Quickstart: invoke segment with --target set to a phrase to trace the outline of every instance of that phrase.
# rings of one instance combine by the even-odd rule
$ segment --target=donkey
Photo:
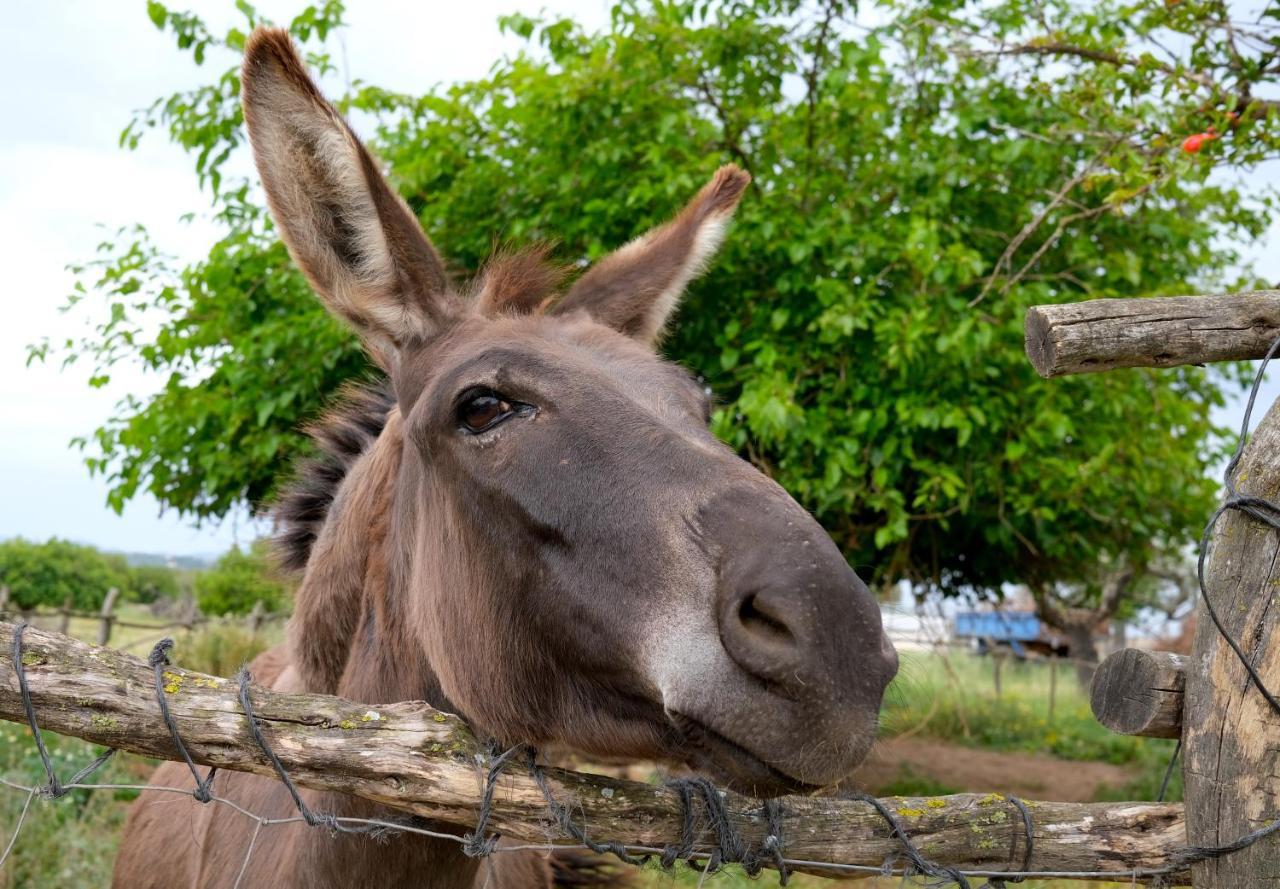
[[[386,376],[385,385],[354,394],[314,432],[324,453],[277,506],[283,561],[303,571],[286,643],[255,660],[254,675],[279,690],[329,693],[372,705],[416,698],[465,717],[478,733],[508,744],[526,742],[601,757],[630,757],[688,764],[750,794],[773,795],[828,786],[847,775],[873,744],[882,692],[898,667],[873,598],[820,526],[775,483],[708,432],[709,396],[687,371],[656,356],[655,343],[687,283],[707,265],[750,178],[736,166],[724,166],[677,216],[598,262],[556,299],[561,279],[537,251],[492,259],[465,294],[453,288],[440,257],[346,122],[320,94],[284,30],[258,29],[246,43],[241,99],[255,159],[280,235],[325,306],[352,326]],[[536,853],[504,853],[483,869],[453,842],[403,834],[380,841],[294,825],[267,827],[239,885],[258,887],[543,887],[552,885],[554,861]],[[244,862],[254,823],[223,806],[145,792],[133,805],[114,873],[117,887],[232,887]],[[221,773],[214,790],[260,816],[289,817],[295,810],[284,785],[261,776]],[[395,815],[354,797],[303,791],[313,810],[363,818]],[[184,768],[165,763],[152,783],[185,786]]]

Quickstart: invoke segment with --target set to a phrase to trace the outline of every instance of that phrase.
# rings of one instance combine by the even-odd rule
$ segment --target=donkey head
[[[674,219],[606,257],[554,301],[557,275],[528,254],[492,262],[466,298],[452,290],[440,258],[348,125],[317,91],[284,32],[260,29],[248,42],[243,79],[244,109],[258,167],[282,238],[326,306],[353,326],[393,383],[397,460],[382,516],[387,527],[382,599],[360,605],[362,625],[400,633],[420,656],[436,698],[497,739],[566,745],[587,753],[686,760],[745,789],[764,794],[833,782],[847,774],[872,744],[881,697],[897,663],[871,595],[818,524],[777,485],[709,434],[709,397],[687,371],[658,357],[653,345],[684,288],[714,252],[750,177],[734,166],[723,167]],[[369,625],[369,609],[386,612]]]

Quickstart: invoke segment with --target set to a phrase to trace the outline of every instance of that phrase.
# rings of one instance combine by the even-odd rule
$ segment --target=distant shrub
[[[9,587],[12,602],[19,608],[27,609],[42,605],[59,607],[69,597],[75,608],[98,608],[111,587],[115,587],[126,593],[133,589],[133,575],[123,556],[103,553],[94,548],[54,538],[40,544],[19,538],[0,542],[0,583]]]
[[[125,597],[131,600],[149,604],[161,599],[174,599],[179,595],[180,589],[178,574],[175,570],[163,565],[141,565],[131,568],[132,584]]]
[[[267,552],[267,540],[257,540],[246,551],[235,545],[209,569],[196,575],[194,582],[197,603],[204,614],[212,616],[249,613],[256,601],[261,600],[269,611],[279,611],[287,606],[290,593],[289,586],[272,567]]]

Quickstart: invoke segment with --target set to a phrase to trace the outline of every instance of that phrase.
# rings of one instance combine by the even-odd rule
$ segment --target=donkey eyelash
[[[510,398],[488,387],[478,386],[465,390],[456,401],[454,413],[459,431],[470,436],[482,435],[492,431],[513,417],[528,417],[538,409],[533,405]]]

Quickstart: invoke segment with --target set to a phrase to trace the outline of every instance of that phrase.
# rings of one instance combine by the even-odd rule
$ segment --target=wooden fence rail
[[[254,686],[251,694],[254,710],[274,750],[298,785],[352,794],[464,830],[474,827],[481,795],[480,745],[460,719],[416,702],[371,707],[324,695],[287,695]],[[24,631],[22,660],[41,727],[149,757],[178,758],[158,709],[153,670],[136,657],[29,627]],[[1135,869],[1162,869],[1173,863],[1186,835],[1182,805],[1142,803],[1095,804],[1027,802],[1035,826],[1031,871],[1107,873],[1127,883]],[[960,794],[934,798],[892,798],[881,801],[901,820],[913,841],[937,863],[969,871],[995,873],[1022,868],[1027,843],[1020,812],[1000,795]],[[876,869],[902,854],[902,845],[868,803],[835,798],[792,797],[782,800],[784,853],[788,859],[809,862],[793,869],[850,876],[840,865]],[[546,771],[554,798],[570,806],[591,837],[639,847],[661,847],[678,842],[684,818],[679,795],[665,787],[552,769]],[[271,776],[272,767],[250,736],[234,682],[172,667],[164,675],[164,695],[189,752],[196,763]],[[554,835],[542,793],[526,768],[514,766],[504,773],[493,803],[489,828],[507,837],[536,842],[574,842]],[[759,844],[766,826],[759,801],[726,793],[727,809],[746,842]],[[16,672],[0,659],[0,718],[25,722]],[[12,649],[14,624],[0,623],[0,653]],[[1179,871],[1171,880],[1185,882],[1188,874]]]
[[[1044,377],[1097,372],[1136,366],[1165,367],[1229,360],[1262,358],[1280,333],[1280,290],[1265,290],[1221,295],[1150,298],[1103,299],[1033,307],[1027,313],[1025,324],[1026,352],[1037,372]]]
[[[11,619],[19,613],[27,621],[43,618],[56,620],[57,632],[67,636],[72,618],[98,621],[97,641],[99,645],[108,646],[115,628],[150,630],[161,633],[173,630],[191,631],[199,627],[232,623],[239,623],[252,632],[259,632],[266,623],[286,619],[289,615],[279,612],[268,612],[262,600],[256,600],[250,613],[241,618],[212,618],[203,616],[193,610],[185,617],[160,623],[139,621],[122,620],[114,613],[119,600],[119,589],[109,589],[100,610],[94,611],[74,608],[72,597],[67,597],[59,608],[47,610],[32,609],[18,610],[12,605],[9,587],[0,584],[0,619]]]

